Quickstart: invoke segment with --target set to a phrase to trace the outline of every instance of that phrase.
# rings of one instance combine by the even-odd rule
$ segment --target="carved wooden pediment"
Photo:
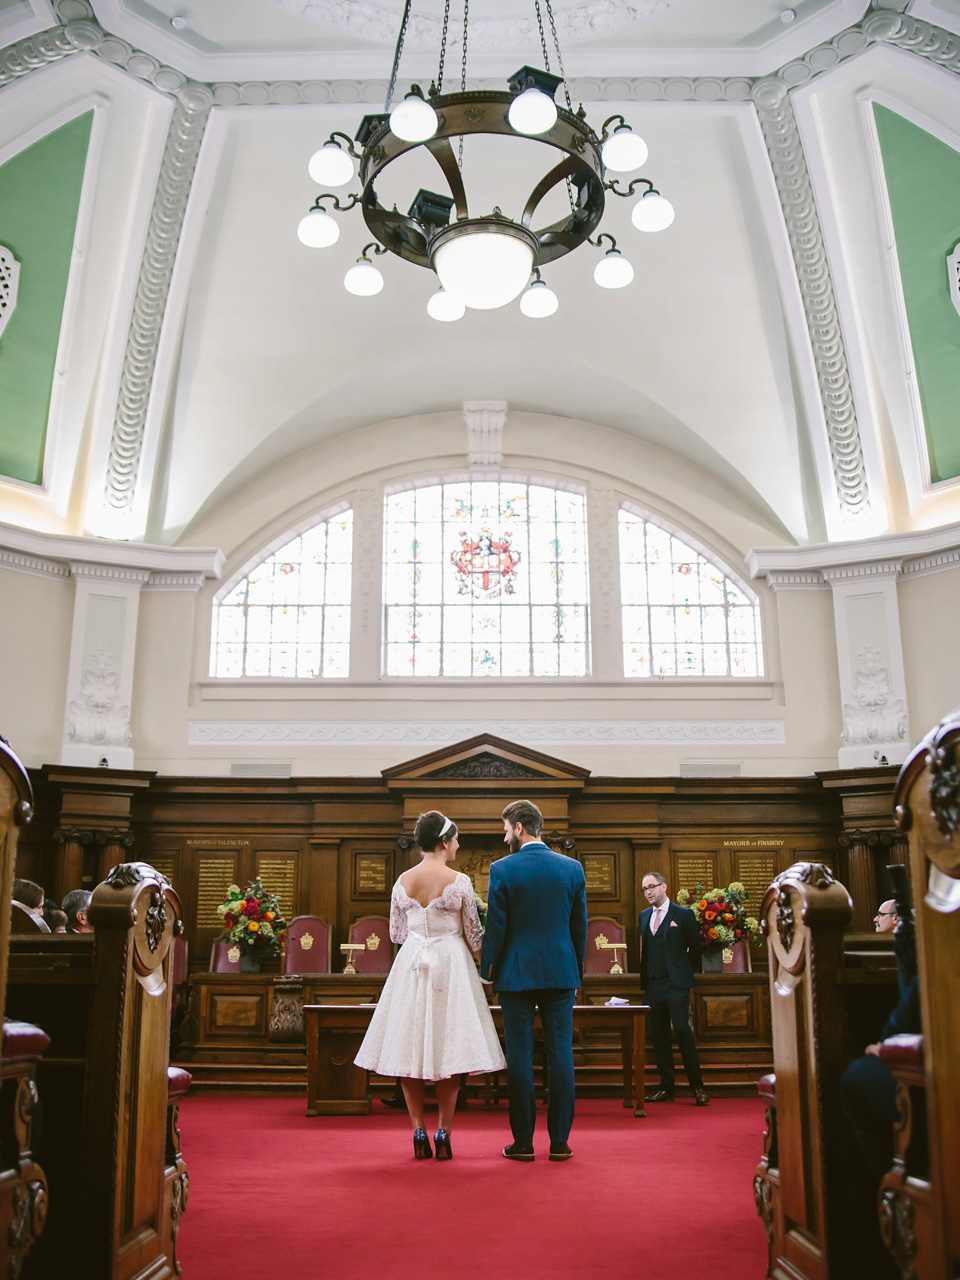
[[[449,746],[383,771],[383,777],[392,790],[435,790],[458,789],[471,782],[496,791],[504,790],[516,793],[521,782],[527,785],[520,790],[536,791],[557,789],[568,791],[581,788],[589,774],[588,770],[489,734],[481,734],[474,738]]]

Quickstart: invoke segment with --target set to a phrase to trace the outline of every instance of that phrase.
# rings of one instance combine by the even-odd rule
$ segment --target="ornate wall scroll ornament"
[[[951,300],[956,310],[960,315],[960,245],[959,243],[947,258],[948,283]]]
[[[0,87],[79,51],[78,47],[70,41],[66,27],[58,26],[23,39],[0,50]]]
[[[543,841],[552,849],[564,852],[566,854],[571,855],[574,851],[576,846],[575,841],[571,836],[562,834],[558,831],[554,831],[549,834],[542,837]]]
[[[156,891],[151,896],[145,919],[145,931],[147,943],[150,951],[155,952],[158,948],[162,940],[168,919],[163,895]]]
[[[472,469],[499,470],[502,460],[502,437],[508,409],[507,401],[471,401],[463,403],[463,415],[468,437],[468,463]]]
[[[946,840],[951,840],[960,827],[960,768],[957,764],[955,741],[950,741],[947,745],[936,744],[928,754],[927,761],[931,774],[929,788],[932,817]]]
[[[119,694],[120,678],[115,659],[102,644],[92,656],[90,664],[82,673],[78,696],[69,702],[66,716],[65,737],[67,741],[79,744],[126,746],[131,740],[129,705],[121,701]]]
[[[843,703],[843,724],[841,738],[846,746],[906,741],[908,729],[907,712],[903,700],[895,695],[891,678],[888,669],[882,665],[882,656],[871,641],[858,653],[858,664],[852,673],[853,701]]]
[[[14,256],[13,252],[4,245],[0,245],[0,337],[9,322],[15,309],[17,301],[20,272],[20,264]]]
[[[795,919],[789,891],[784,887],[779,887],[776,900],[777,906],[775,921],[777,930],[784,952],[789,953],[792,949],[795,933]]]
[[[146,878],[140,863],[121,863],[111,869],[106,879],[106,883],[115,890],[122,890],[140,883]]]
[[[542,774],[522,764],[496,756],[491,753],[481,753],[468,759],[456,762],[428,776],[438,779],[470,779],[474,780],[495,779],[543,778]]]

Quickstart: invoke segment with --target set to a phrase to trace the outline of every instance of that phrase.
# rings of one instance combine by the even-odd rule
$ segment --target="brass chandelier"
[[[308,167],[311,178],[324,187],[346,187],[359,169],[360,192],[342,198],[325,190],[298,224],[298,237],[307,247],[328,248],[339,239],[340,227],[325,203],[342,213],[358,205],[373,238],[343,278],[348,292],[369,297],[383,290],[383,276],[370,258],[387,252],[435,272],[440,286],[428,301],[427,312],[438,321],[461,319],[467,307],[482,310],[502,307],[519,296],[522,313],[538,319],[555,313],[559,299],[542,279],[541,269],[587,242],[605,252],[593,271],[598,286],[618,289],[632,282],[634,271],[610,234],[594,235],[603,215],[606,192],[627,198],[644,188],[632,212],[633,225],[644,232],[662,231],[674,221],[674,209],[647,178],[637,177],[623,190],[607,174],[633,172],[646,162],[647,146],[619,114],[606,119],[598,135],[587,121],[583,106],[574,112],[565,75],[551,0],[533,0],[545,68],[523,66],[509,78],[506,92],[466,89],[469,0],[463,0],[460,92],[442,93],[451,0],[445,0],[438,70],[426,96],[416,83],[401,101],[392,105],[412,0],[405,1],[383,113],[364,116],[354,140],[337,130],[311,158]],[[505,216],[498,207],[479,216],[471,212],[463,172],[464,141],[480,136],[502,140],[525,138],[545,145],[543,175],[529,179],[529,194],[517,219]],[[375,186],[388,168],[405,155],[424,150],[431,154],[447,184],[448,195],[421,188],[405,214],[382,205]],[[558,218],[547,225],[533,225],[545,198],[566,186],[567,200]],[[560,74],[551,72],[544,13]],[[566,106],[554,100],[562,84]]]

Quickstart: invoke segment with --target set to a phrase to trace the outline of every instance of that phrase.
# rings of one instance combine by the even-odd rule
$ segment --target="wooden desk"
[[[370,1114],[369,1074],[353,1064],[373,1012],[373,1005],[306,1005],[304,1009],[307,1049],[307,1116],[338,1114]],[[580,1005],[573,1008],[574,1031],[599,1028],[620,1033],[625,1107],[633,1106],[635,1117],[644,1117],[645,1049],[645,1017],[649,1006]],[[502,1036],[502,1011],[499,1006],[490,1006],[495,1024]]]

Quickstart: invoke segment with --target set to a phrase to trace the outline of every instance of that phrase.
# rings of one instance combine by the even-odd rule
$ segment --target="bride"
[[[355,1061],[358,1066],[384,1076],[399,1076],[413,1128],[414,1157],[428,1159],[433,1154],[424,1125],[424,1081],[435,1082],[440,1122],[434,1137],[437,1159],[451,1159],[450,1137],[461,1074],[501,1071],[506,1065],[475,965],[467,948],[478,954],[483,939],[470,878],[449,866],[459,847],[457,826],[437,810],[420,815],[413,836],[422,851],[421,863],[402,874],[393,887],[389,936],[401,945]]]

